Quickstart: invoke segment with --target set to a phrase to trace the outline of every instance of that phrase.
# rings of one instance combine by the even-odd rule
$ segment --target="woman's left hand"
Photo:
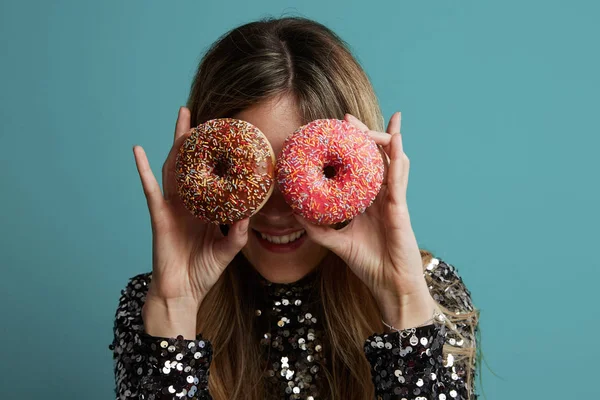
[[[378,145],[382,146],[389,163],[382,187],[374,202],[364,213],[357,216],[344,228],[337,230],[330,227],[314,225],[296,215],[312,240],[336,253],[369,288],[377,301],[384,321],[398,329],[412,328],[419,325],[431,318],[437,305],[429,292],[424,276],[421,254],[410,221],[406,197],[409,169],[409,159],[403,150],[402,137],[400,133],[401,113],[397,112],[391,117],[386,133],[369,130],[366,125],[350,114],[345,114],[345,120],[368,134]]]

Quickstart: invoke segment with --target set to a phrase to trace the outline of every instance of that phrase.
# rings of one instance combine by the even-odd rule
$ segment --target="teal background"
[[[457,267],[481,312],[482,347],[487,364],[482,369],[483,386],[477,389],[489,399],[531,399],[596,398],[598,310],[594,303],[598,286],[598,163],[599,16],[600,6],[596,1],[469,0],[333,1],[106,1],[2,1],[0,8],[1,69],[0,132],[0,297],[0,399],[110,399],[113,395],[113,367],[110,349],[113,319],[120,292],[130,276],[151,270],[151,233],[148,214],[131,147],[142,144],[159,181],[162,164],[170,148],[177,109],[184,104],[197,63],[208,46],[228,29],[263,16],[302,15],[326,24],[348,42],[373,81],[387,120],[396,109],[402,111],[404,147],[411,160],[408,200],[414,229],[420,244]]]

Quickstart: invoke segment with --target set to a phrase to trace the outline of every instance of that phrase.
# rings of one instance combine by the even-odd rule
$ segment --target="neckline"
[[[319,274],[318,267],[315,268],[305,275],[296,281],[287,283],[272,282],[261,275],[258,271],[251,267],[254,273],[260,287],[263,291],[266,298],[272,300],[277,300],[292,295],[298,298],[302,298],[307,299],[316,289]]]

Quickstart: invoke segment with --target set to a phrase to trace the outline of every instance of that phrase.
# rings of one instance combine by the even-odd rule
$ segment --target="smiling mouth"
[[[263,239],[271,243],[278,244],[286,244],[294,242],[301,238],[306,232],[305,230],[301,230],[287,235],[276,236],[270,235],[254,230],[253,231]]]

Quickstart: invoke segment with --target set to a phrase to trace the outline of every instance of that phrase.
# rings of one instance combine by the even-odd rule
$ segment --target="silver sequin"
[[[153,337],[144,333],[141,312],[152,273],[145,273],[131,278],[122,294],[115,316],[114,339],[110,345],[115,361],[115,397],[122,400],[145,399],[151,400],[178,399],[184,397],[194,400],[207,400],[209,366],[212,359],[212,344],[198,334],[195,340],[186,340],[182,337],[172,338]],[[319,386],[325,381],[321,369],[329,368],[320,305],[313,280],[315,276],[309,274],[306,278],[292,284],[274,284],[265,281],[264,300],[254,311],[259,330],[256,336],[261,345],[265,370],[264,382],[267,392],[279,399],[294,400],[300,399],[319,400],[323,398],[326,388]],[[433,390],[439,400],[468,398],[475,399],[473,386],[467,388],[464,377],[475,372],[451,354],[442,359],[442,349],[445,339],[449,345],[464,346],[474,341],[473,333],[464,325],[455,326],[463,338],[446,337],[445,318],[442,313],[437,319],[438,324],[420,327],[402,339],[398,333],[374,333],[364,342],[364,352],[371,366],[375,398],[396,398],[415,400],[430,399]],[[431,279],[445,285],[444,290],[431,292],[438,302],[458,314],[473,311],[470,295],[453,266],[435,258],[426,267],[424,273]],[[438,286],[430,286],[431,291]]]

